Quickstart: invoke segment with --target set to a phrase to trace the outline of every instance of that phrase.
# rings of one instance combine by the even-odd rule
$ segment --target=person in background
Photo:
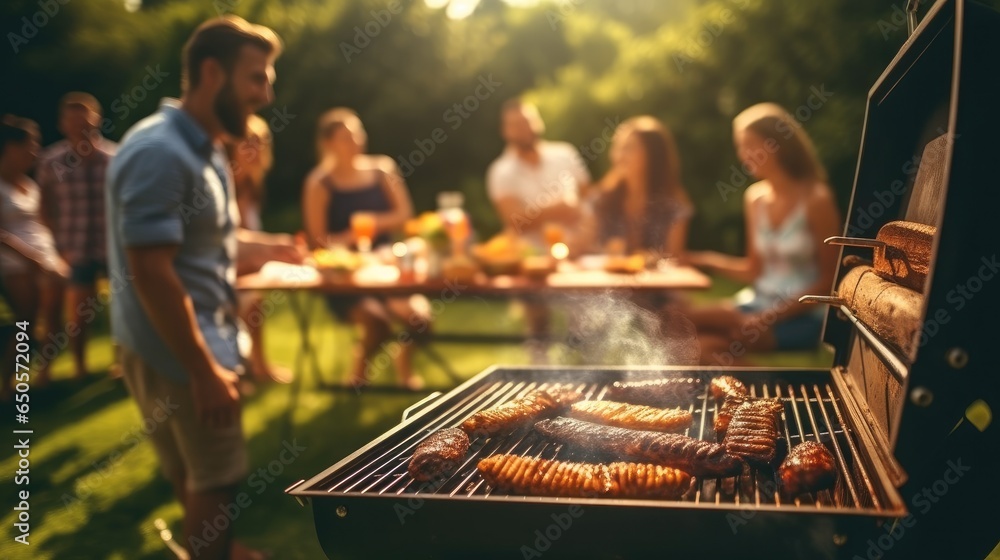
[[[183,508],[183,541],[192,559],[259,559],[265,556],[232,539],[232,523],[210,527],[219,513],[235,501],[237,486],[246,480],[248,468],[236,371],[242,368],[234,282],[238,273],[252,272],[268,261],[303,262],[292,237],[238,229],[238,211],[223,138],[245,136],[248,117],[273,100],[274,62],[282,47],[274,31],[229,14],[201,24],[185,44],[182,59],[182,99],[165,99],[157,112],[128,130],[108,171],[107,206],[110,266],[132,277],[111,299],[112,334],[119,346],[122,375],[144,418],[162,418],[161,403],[170,402],[176,406],[149,436],[164,472]]]
[[[248,120],[246,137],[228,143],[235,186],[236,198],[242,227],[252,231],[262,231],[261,209],[264,198],[265,178],[273,163],[272,135],[266,121],[258,115],[251,115]],[[269,363],[265,356],[263,337],[262,312],[259,307],[264,297],[258,292],[241,292],[239,296],[240,314],[250,336],[252,344],[250,352],[250,372],[255,380],[260,383],[272,382],[287,383],[291,381],[291,372],[286,368]]]
[[[37,124],[32,121],[6,114],[0,122],[0,290],[14,316],[15,322],[27,322],[30,328],[26,329],[33,341],[48,341],[48,337],[36,330],[38,316],[53,302],[45,300],[44,293],[53,291],[48,286],[61,283],[69,274],[69,267],[57,252],[52,235],[40,212],[41,196],[39,186],[27,175],[35,164],[40,146],[40,134]],[[4,402],[9,398],[15,371],[14,362],[15,338],[0,341],[0,353],[4,360],[2,385],[0,389]],[[37,381],[43,384],[48,381],[39,372]]]
[[[614,137],[611,152],[612,168],[600,182],[594,210],[598,226],[598,239],[604,246],[616,239],[623,240],[626,253],[644,252],[655,255],[682,256],[686,246],[688,225],[693,213],[693,206],[681,182],[679,157],[673,136],[663,123],[651,116],[639,116],[627,120],[619,126]]]
[[[575,147],[568,143],[543,140],[545,126],[536,106],[519,98],[505,101],[501,110],[501,133],[506,145],[502,154],[490,164],[486,176],[487,193],[504,226],[504,234],[525,240],[545,252],[549,250],[544,239],[546,229],[557,228],[571,252],[577,253],[592,242],[592,218],[581,205],[581,193],[587,189],[591,180],[589,172]],[[533,340],[528,344],[532,360],[537,363],[547,362],[548,337],[551,315],[549,306],[538,302],[526,302],[524,306],[529,334]]]
[[[346,108],[335,108],[326,112],[319,120],[317,138],[319,162],[306,178],[303,190],[303,218],[308,242],[311,248],[325,248],[336,245],[346,246],[356,243],[351,227],[352,215],[364,212],[374,217],[373,245],[389,242],[391,233],[401,231],[413,212],[409,193],[394,161],[389,156],[365,154],[367,135],[360,119],[354,111]],[[363,334],[355,348],[351,370],[351,383],[358,388],[369,383],[372,373],[367,365],[369,360],[392,335],[392,322],[401,321],[412,334],[424,335],[429,327],[429,305],[426,298],[418,296],[409,298],[328,298],[328,306],[337,317],[361,328]],[[412,372],[412,358],[415,347],[411,340],[393,353],[399,384],[414,391],[423,387],[423,380]]]
[[[797,301],[802,294],[830,294],[836,270],[837,250],[822,243],[825,238],[839,234],[841,227],[840,215],[824,169],[809,138],[799,123],[782,108],[765,102],[744,110],[733,121],[734,139],[738,157],[749,172],[759,180],[745,190],[744,213],[747,243],[745,256],[738,257],[712,252],[687,252],[687,262],[733,279],[752,284],[730,301],[706,307],[684,310],[698,328],[703,363],[725,365],[740,361],[743,352],[814,348],[818,342],[825,310],[822,306],[805,305]]]
[[[106,171],[117,146],[102,137],[99,127],[102,115],[100,103],[92,95],[81,92],[69,92],[60,100],[58,127],[64,138],[50,146],[42,153],[35,175],[42,192],[42,206],[52,227],[57,250],[71,268],[69,284],[65,291],[68,300],[71,325],[75,325],[76,334],[70,336],[76,377],[83,378],[87,373],[85,353],[88,323],[93,320],[93,311],[87,304],[96,294],[96,283],[99,276],[107,276],[104,193]],[[50,297],[55,302],[52,320],[61,324],[64,292],[57,285]]]
[[[575,147],[568,143],[543,140],[545,126],[536,106],[516,97],[504,103],[501,112],[501,132],[506,145],[504,152],[490,164],[486,176],[487,193],[507,232],[539,243],[546,225],[557,224],[565,229],[570,244],[581,245],[576,238],[583,239],[587,233],[580,228],[580,220],[585,217],[580,204],[581,193],[587,189],[591,180],[590,174]]]

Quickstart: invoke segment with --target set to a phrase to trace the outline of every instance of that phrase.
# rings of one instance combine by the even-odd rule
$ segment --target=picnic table
[[[289,302],[299,330],[300,342],[293,370],[297,380],[303,376],[310,365],[320,387],[346,389],[344,385],[331,385],[324,382],[310,335],[313,309],[320,306],[310,305],[306,299],[317,294],[338,297],[402,297],[419,294],[449,302],[464,297],[548,300],[569,295],[604,294],[661,294],[669,291],[707,289],[711,284],[710,278],[693,267],[668,265],[629,274],[582,268],[572,261],[562,262],[557,271],[538,277],[515,275],[488,276],[480,273],[472,281],[447,278],[401,280],[397,269],[388,265],[376,265],[339,278],[331,278],[310,267],[269,263],[259,272],[238,277],[236,290],[280,290],[290,292]],[[491,342],[495,343],[523,341],[525,337],[433,333],[434,340],[450,342]],[[456,382],[460,380],[443,358],[431,349],[425,347],[424,351]]]

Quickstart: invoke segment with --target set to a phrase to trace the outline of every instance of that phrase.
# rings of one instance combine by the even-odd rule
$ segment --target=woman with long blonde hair
[[[687,262],[727,277],[750,284],[731,301],[705,308],[685,310],[698,329],[703,363],[726,366],[740,361],[744,352],[812,348],[818,343],[825,310],[820,306],[811,306],[797,302],[801,294],[829,294],[835,277],[837,250],[822,243],[825,238],[840,234],[842,223],[834,196],[827,182],[827,174],[801,124],[779,106],[772,103],[761,103],[745,110],[733,120],[734,141],[738,156],[747,172],[759,180],[745,189],[744,212],[747,245],[744,256],[738,257],[712,252],[688,252]]]

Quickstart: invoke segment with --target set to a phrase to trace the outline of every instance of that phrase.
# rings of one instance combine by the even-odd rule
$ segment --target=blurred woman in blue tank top
[[[350,224],[353,213],[364,212],[374,215],[375,229],[373,245],[388,242],[393,232],[400,231],[413,213],[409,193],[394,161],[389,156],[365,154],[367,135],[358,115],[350,109],[336,108],[328,111],[320,118],[317,134],[319,162],[306,179],[303,191],[303,213],[305,230],[311,248],[354,244]],[[359,388],[369,383],[374,372],[370,371],[370,364],[380,362],[374,357],[384,348],[394,358],[399,384],[410,389],[420,389],[423,383],[412,371],[413,341],[429,329],[429,314],[425,298],[338,297],[328,297],[328,307],[340,319],[361,327],[362,336],[355,347],[351,369],[352,383]],[[404,344],[391,339],[393,321],[397,321],[412,332]]]
[[[842,222],[833,193],[828,185],[826,172],[801,124],[778,105],[763,102],[746,109],[733,120],[734,140],[738,155],[746,171],[759,180],[748,187],[744,195],[744,215],[746,230],[746,256],[736,257],[713,252],[687,252],[687,262],[727,277],[750,284],[730,301],[706,307],[683,310],[698,328],[703,364],[725,366],[740,362],[744,352],[815,348],[818,343],[826,307],[798,303],[801,294],[830,294],[836,271],[837,249],[823,244],[825,238],[841,234]]]

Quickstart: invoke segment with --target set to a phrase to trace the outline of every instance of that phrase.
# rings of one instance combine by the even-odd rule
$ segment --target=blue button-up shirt
[[[111,307],[112,334],[118,343],[135,352],[155,371],[175,381],[186,382],[188,373],[154,328],[135,291],[125,253],[126,248],[159,245],[179,245],[174,262],[175,270],[193,302],[198,324],[211,351],[220,365],[232,369],[240,363],[237,341],[235,275],[237,207],[225,152],[175,100],[167,99],[162,102],[158,112],[142,120],[127,132],[108,171],[106,187],[109,271],[129,279],[112,292]]]

